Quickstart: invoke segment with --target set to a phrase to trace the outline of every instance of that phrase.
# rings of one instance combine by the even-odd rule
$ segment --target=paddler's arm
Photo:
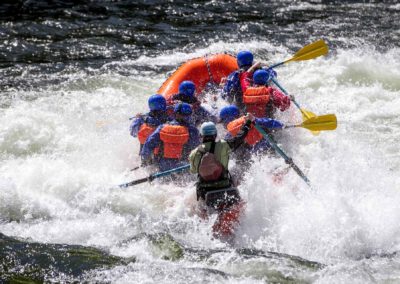
[[[140,128],[144,122],[144,120],[142,116],[136,115],[135,119],[133,121],[130,126],[130,135],[133,137],[137,137],[137,135],[139,131]]]
[[[265,129],[282,129],[284,126],[284,124],[277,120],[276,120],[269,118],[255,118],[255,123]]]
[[[251,128],[251,124],[254,122],[255,118],[251,113],[248,113],[245,118],[246,119],[246,123],[242,126],[240,130],[235,137],[234,137],[227,139],[226,140],[226,141],[231,149],[234,151],[243,143],[247,135]]]
[[[276,108],[278,108],[282,111],[284,111],[289,108],[290,104],[290,98],[277,89],[276,88],[268,87],[272,89],[272,96],[271,96],[273,104]]]

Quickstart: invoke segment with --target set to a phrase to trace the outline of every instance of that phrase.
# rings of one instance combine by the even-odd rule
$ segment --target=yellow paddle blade
[[[310,111],[305,109],[300,109],[300,110],[302,114],[303,120],[305,120],[309,119],[313,117],[316,117],[317,115]]]
[[[335,130],[337,127],[337,119],[335,115],[333,114],[326,114],[328,115],[316,116],[306,120],[301,124],[297,126],[302,127],[308,129],[312,131],[314,131]]]
[[[313,117],[317,117],[315,116],[317,115],[312,112],[308,110],[304,109],[300,109],[300,110],[302,114],[303,121],[305,121]],[[314,136],[316,136],[320,134],[320,131],[311,131]]]
[[[329,50],[327,45],[323,39],[317,41],[305,46],[295,53],[295,55],[291,58],[283,62],[285,63],[293,61],[301,61],[306,60],[313,59],[320,56],[325,55],[327,54]]]

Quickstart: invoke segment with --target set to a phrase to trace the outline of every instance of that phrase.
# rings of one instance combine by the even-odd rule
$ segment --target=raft
[[[236,58],[228,54],[215,54],[189,60],[180,66],[161,86],[157,93],[163,95],[169,103],[171,95],[178,93],[179,84],[183,81],[188,80],[192,81],[196,86],[196,95],[200,94],[208,83],[220,84],[222,78],[227,77],[232,72],[238,69]]]

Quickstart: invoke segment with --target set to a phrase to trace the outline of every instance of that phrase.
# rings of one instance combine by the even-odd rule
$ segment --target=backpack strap
[[[215,145],[216,145],[215,141],[211,142],[213,144],[211,144],[209,152],[213,154],[214,154],[215,149]]]

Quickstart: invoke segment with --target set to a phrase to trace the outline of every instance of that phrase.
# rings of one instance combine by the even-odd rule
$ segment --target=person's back
[[[160,171],[164,171],[181,166],[185,163],[191,150],[195,148],[199,143],[199,133],[196,127],[189,122],[192,111],[190,105],[183,103],[184,104],[177,105],[174,110],[176,117],[176,119],[160,126],[152,133],[146,141],[141,152],[142,160],[146,161],[150,157],[152,152],[157,148],[159,149],[158,154],[156,158]]]
[[[252,83],[242,83],[243,98],[243,102],[247,111],[260,118],[263,117],[268,117],[273,118],[276,110],[284,111],[289,108],[290,104],[290,99],[285,95],[281,92],[275,88],[268,85],[272,77],[276,76],[276,73],[272,70],[266,70],[262,69],[254,72],[254,75],[246,74],[247,77],[243,81]]]
[[[228,76],[225,83],[221,94],[223,99],[227,100],[230,104],[234,104],[241,110],[245,113],[243,101],[242,83],[247,74],[252,74],[255,69],[259,67],[259,63],[253,64],[253,54],[249,51],[242,51],[237,54],[237,62],[239,69],[234,71],[230,74]]]
[[[157,94],[158,95],[153,95],[148,99],[148,103],[150,112],[143,114],[138,114],[131,124],[130,127],[130,135],[133,137],[138,138],[140,145],[140,149],[139,154],[142,149],[144,144],[147,139],[156,129],[160,125],[166,123],[169,119],[166,113],[166,101],[164,97]]]
[[[191,165],[190,173],[197,173],[199,178],[198,187],[202,189],[209,188],[215,189],[224,188],[231,185],[228,171],[229,155],[231,148],[225,140],[218,141],[212,141],[204,142],[195,150],[191,154],[189,158]],[[203,197],[204,199],[204,193],[198,192],[198,198]],[[209,157],[211,153],[212,157],[210,159]]]
[[[200,214],[204,216],[217,212],[219,217],[213,227],[214,236],[225,238],[231,238],[235,227],[238,223],[243,205],[238,190],[235,186],[231,178],[228,167],[229,163],[229,154],[243,144],[245,138],[250,128],[251,121],[254,117],[251,114],[245,118],[248,120],[239,132],[237,136],[227,141],[224,140],[216,141],[217,131],[214,123],[210,122],[203,123],[201,129],[201,134],[203,138],[202,144],[192,151],[189,157],[190,165],[190,172],[198,175],[198,181],[196,185],[196,192]]]
[[[269,144],[252,124],[249,130],[249,132],[244,141],[244,145],[234,153],[234,158],[240,162],[236,170],[237,171],[245,170],[249,168],[251,164],[253,154],[269,150]],[[221,109],[220,114],[220,120],[228,132],[225,137],[226,140],[236,137],[239,131],[246,121],[244,116],[240,116],[240,111],[236,106],[232,105],[231,106],[227,106]],[[280,122],[276,120],[264,117],[262,118],[255,118],[254,122],[265,130],[269,132],[274,129],[281,129],[284,125]]]

